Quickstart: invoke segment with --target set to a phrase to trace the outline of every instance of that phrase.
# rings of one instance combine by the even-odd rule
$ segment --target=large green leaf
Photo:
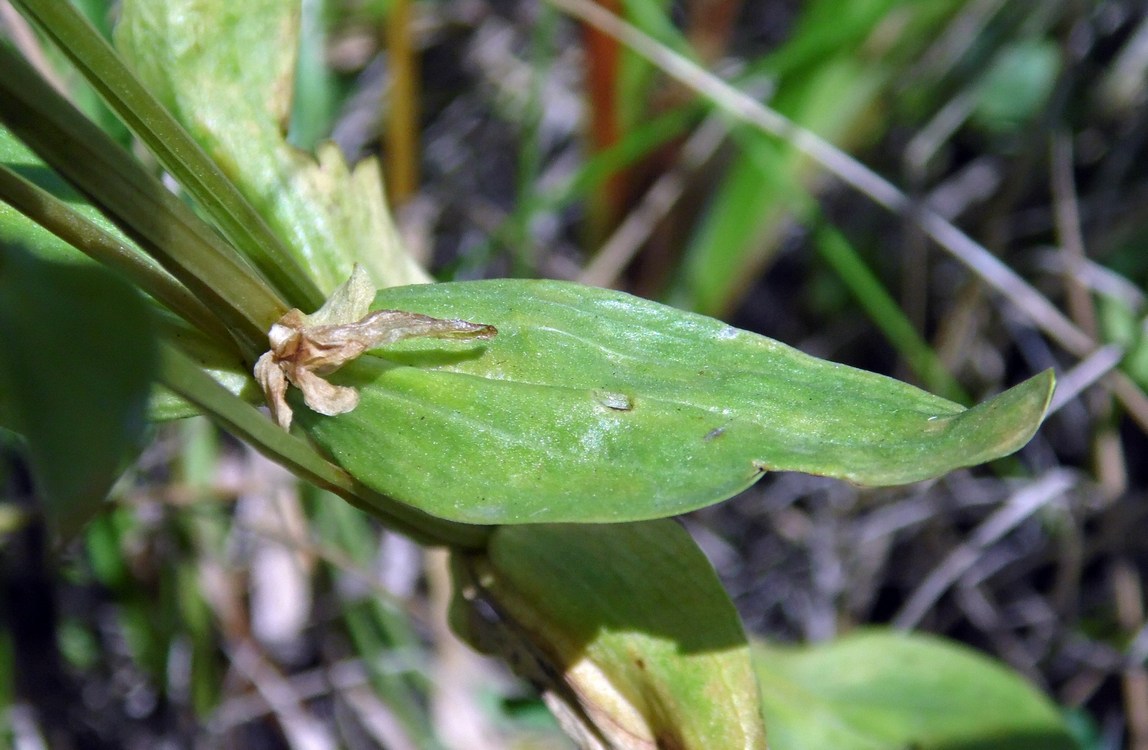
[[[26,438],[29,457],[49,523],[67,537],[94,514],[142,437],[147,397],[156,362],[156,346],[150,311],[141,296],[122,281],[96,266],[47,263],[16,247],[0,244],[0,340],[4,344],[0,359],[0,390],[3,416]]]
[[[356,478],[378,491],[437,516],[470,523],[609,522],[668,516],[723,500],[750,485],[766,471],[793,470],[879,485],[913,482],[1011,453],[1029,440],[1042,418],[1054,382],[1050,371],[970,410],[895,380],[816,359],[784,345],[707,318],[617,292],[554,281],[499,280],[391,288],[379,293],[374,306],[494,325],[499,333],[488,341],[448,344],[438,340],[412,340],[360,359],[332,379],[362,389],[358,409],[336,417],[322,417],[298,404],[297,421]]]
[[[481,650],[499,654],[540,687],[564,728],[585,746],[632,750],[667,748],[702,750],[752,750],[766,745],[749,648],[738,615],[704,555],[678,524],[664,520],[637,524],[506,526],[496,530],[483,554],[455,554],[456,596],[451,614],[454,629]]]
[[[1059,714],[1045,697],[1003,666],[965,648],[931,637],[883,631],[864,631],[824,645],[801,648],[754,645],[754,658],[772,750],[1049,750],[1070,750],[1074,745]]]

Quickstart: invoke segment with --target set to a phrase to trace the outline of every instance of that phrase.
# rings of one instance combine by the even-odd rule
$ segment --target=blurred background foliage
[[[910,208],[893,214],[840,182],[797,148],[728,116],[611,37],[545,3],[517,0],[303,0],[302,35],[289,137],[301,149],[331,139],[352,159],[381,156],[391,203],[407,245],[440,280],[538,275],[612,286],[720,317],[826,358],[901,377],[968,404],[1049,366],[1062,373],[1058,410],[1018,458],[920,486],[866,491],[810,476],[771,475],[740,498],[683,520],[715,565],[751,631],[777,642],[830,640],[866,623],[916,628],[962,640],[1010,665],[1050,695],[1073,722],[1082,748],[1148,747],[1148,619],[1145,615],[1148,349],[1143,343],[1148,227],[1148,15],[1132,0],[1009,3],[1002,0],[598,0],[649,35],[866,163],[909,194]],[[22,512],[33,485],[5,433],[0,471],[0,741],[22,747],[452,748],[567,747],[541,703],[497,665],[474,655],[450,636],[443,623],[449,586],[443,557],[386,532],[340,500],[302,484],[200,419],[153,428],[146,449],[113,490],[108,509],[73,543],[46,556],[44,531]],[[956,223],[1065,313],[1088,341],[1068,350],[1040,333],[1050,325],[966,264],[969,257],[926,239],[913,209],[923,204]],[[2,33],[119,142],[131,137],[57,53],[0,1]],[[118,11],[114,1],[78,0],[77,5],[110,37]]]

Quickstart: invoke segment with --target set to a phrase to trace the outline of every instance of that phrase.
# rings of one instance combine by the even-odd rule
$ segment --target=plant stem
[[[148,147],[162,164],[217,224],[226,237],[261,271],[291,306],[310,310],[322,305],[323,296],[308,274],[296,262],[257,211],[243,196],[235,185],[158,100],[148,91],[115,51],[72,4],[64,0],[14,0],[13,4],[49,36],[121,119]]]
[[[118,145],[58,94],[13,50],[0,44],[0,119],[45,161],[88,198],[222,320],[250,361],[267,348],[266,331],[287,309],[285,302],[219,235]]]
[[[98,262],[119,272],[170,310],[215,340],[231,342],[227,329],[216,315],[207,308],[176,279],[141,251],[102,228],[66,203],[0,163],[0,199],[45,229]]]
[[[169,344],[162,346],[161,383],[200,409],[229,432],[242,439],[264,455],[286,467],[297,476],[334,493],[353,505],[378,518],[391,528],[424,545],[448,545],[460,548],[481,548],[493,528],[452,522],[439,519],[380,495],[362,486],[342,469],[326,460],[301,439],[280,429],[256,409],[218,384],[183,353]]]
[[[418,62],[412,39],[413,33],[411,0],[393,0],[385,24],[386,55],[391,84],[387,93],[387,114],[384,152],[387,158],[386,173],[388,193],[393,206],[401,206],[413,196],[418,187]]]

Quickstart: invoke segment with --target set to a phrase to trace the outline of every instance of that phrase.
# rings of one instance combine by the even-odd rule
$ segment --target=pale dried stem
[[[905,629],[914,628],[936,601],[977,562],[984,550],[998,541],[1038,510],[1068,491],[1077,481],[1069,471],[1057,469],[1050,472],[1014,493],[999,510],[995,512],[973,531],[968,540],[957,547],[924,579],[892,621],[894,627]]]
[[[229,651],[230,664],[254,686],[276,717],[289,747],[293,750],[335,750],[337,745],[325,726],[305,707],[303,701],[291,684],[270,661],[265,658],[252,643],[246,642]]]
[[[1113,372],[1125,354],[1124,348],[1116,345],[1106,345],[1096,350],[1066,373],[1060,375],[1057,380],[1057,387],[1048,409],[1048,414],[1053,414],[1088,388]]]
[[[1143,663],[1134,661],[1127,666],[1122,677],[1124,697],[1128,726],[1128,738],[1127,747],[1133,750],[1148,750],[1148,671]],[[1123,631],[1131,633],[1145,627],[1145,618],[1142,581],[1136,566],[1125,558],[1119,558],[1112,565],[1112,583],[1118,621]]]
[[[1097,335],[1096,312],[1088,289],[1082,279],[1086,256],[1073,169],[1073,151],[1069,133],[1059,132],[1053,136],[1051,153],[1052,169],[1051,181],[1055,222],[1062,252],[1065,257],[1064,276],[1069,311],[1079,327],[1086,335],[1095,340]]]

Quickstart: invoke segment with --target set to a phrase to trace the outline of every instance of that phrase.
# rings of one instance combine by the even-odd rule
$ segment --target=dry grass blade
[[[1065,281],[1068,305],[1074,319],[1082,331],[1091,338],[1095,339],[1097,335],[1096,313],[1086,285],[1080,278],[1086,257],[1079,207],[1073,172],[1073,151],[1070,136],[1065,133],[1057,133],[1052,140],[1052,174],[1053,206],[1056,224],[1062,251],[1065,256]]]
[[[1053,414],[1074,398],[1078,397],[1082,392],[1112,372],[1119,364],[1125,353],[1122,347],[1114,345],[1107,345],[1098,349],[1066,373],[1058,377],[1057,389],[1050,403],[1048,413]]]
[[[944,592],[975,564],[985,550],[1003,537],[1031,515],[1070,489],[1076,482],[1074,474],[1058,468],[1013,494],[1004,505],[981,524],[970,536],[968,541],[955,548],[922,582],[892,622],[895,627],[908,629],[914,627]]]
[[[241,644],[229,654],[232,666],[254,686],[274,713],[284,732],[284,738],[291,750],[334,750],[337,745],[325,726],[304,706],[303,701],[289,681],[250,644]]]

